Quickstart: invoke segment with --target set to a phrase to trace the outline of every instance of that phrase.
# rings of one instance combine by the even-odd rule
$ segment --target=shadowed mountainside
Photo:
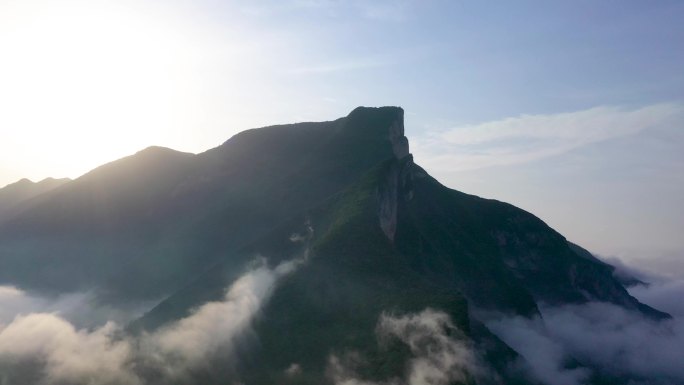
[[[12,212],[21,210],[21,206],[24,205],[33,198],[52,190],[70,181],[70,179],[66,178],[57,179],[53,178],[47,178],[37,182],[33,182],[27,179],[22,179],[14,183],[8,185],[0,189],[0,220],[12,214]]]
[[[0,281],[13,281],[20,286],[39,290],[58,291],[78,290],[95,286],[114,299],[156,298],[178,288],[226,253],[237,249],[264,234],[277,224],[342,189],[371,167],[394,153],[386,128],[398,121],[403,122],[403,111],[395,108],[358,108],[346,117],[330,122],[275,126],[241,132],[220,146],[199,155],[186,154],[163,148],[153,147],[126,158],[101,166],[35,202],[17,215],[0,223]]]
[[[538,315],[540,304],[563,305],[596,301],[612,303],[658,320],[669,316],[647,306],[628,294],[613,268],[567,240],[535,216],[512,205],[459,192],[443,186],[413,161],[404,132],[403,110],[396,107],[358,108],[336,121],[275,126],[241,132],[217,148],[195,155],[154,147],[100,167],[75,180],[37,197],[13,216],[0,222],[0,281],[39,291],[63,292],[93,288],[104,302],[164,298],[160,303],[126,329],[131,334],[155,331],[190,314],[202,304],[223,299],[227,289],[258,255],[271,265],[306,256],[306,262],[281,280],[253,323],[258,342],[242,350],[237,363],[221,356],[192,373],[194,380],[207,384],[224,383],[227,377],[258,384],[283,383],[317,384],[330,382],[330,356],[353,352],[367,363],[357,370],[363,378],[382,382],[401,374],[412,352],[403,344],[377,344],[377,322],[385,314],[411,314],[429,308],[449,314],[455,330],[471,343],[495,373],[489,378],[466,378],[465,383],[527,383],[507,371],[518,355],[485,328],[476,314],[490,311],[527,317]],[[156,376],[151,372],[147,381],[154,385]],[[298,367],[294,376],[287,368]]]

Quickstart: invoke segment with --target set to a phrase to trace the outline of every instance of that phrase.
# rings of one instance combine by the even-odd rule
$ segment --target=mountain
[[[13,208],[15,208],[37,196],[54,189],[70,181],[70,179],[66,178],[57,179],[53,178],[48,178],[44,179],[39,182],[33,182],[25,178],[6,186],[0,190],[0,218],[10,215]]]
[[[224,383],[229,379],[251,384],[330,384],[335,360],[353,360],[355,374],[369,381],[388,381],[401,375],[421,347],[395,340],[378,341],[381,322],[448,318],[428,340],[451,344],[460,343],[479,354],[492,371],[484,376],[472,368],[448,381],[459,383],[530,383],[508,370],[519,355],[485,328],[480,315],[491,311],[529,318],[539,314],[540,304],[580,304],[592,301],[607,302],[657,320],[670,316],[636,301],[614,275],[613,268],[567,240],[534,215],[509,204],[456,191],[442,185],[414,162],[404,133],[403,110],[397,107],[358,108],[336,121],[273,126],[242,132],[218,147],[196,156],[162,148],[151,148],[103,166],[46,194],[0,224],[0,282],[50,293],[94,288],[105,302],[163,298],[151,310],[128,326],[127,333],[142,338],[169,330],[179,321],[195,315],[204,305],[226,302],[227,291],[260,257],[269,268],[289,266],[260,305],[250,328],[254,341],[241,343],[238,354],[218,354],[190,372],[192,381],[208,384]],[[164,383],[163,373],[151,369],[141,375],[150,383]],[[458,351],[449,344],[445,352]]]
[[[96,286],[114,299],[155,299],[167,294],[201,272],[228,252],[239,248],[267,232],[271,227],[339,191],[375,164],[391,156],[393,149],[386,132],[375,127],[388,127],[398,119],[399,110],[390,108],[372,110],[360,108],[337,121],[276,126],[242,132],[218,147],[198,155],[185,154],[162,148],[151,148],[98,168],[66,185],[0,225],[0,281],[12,279],[24,286],[43,291],[79,290]]]

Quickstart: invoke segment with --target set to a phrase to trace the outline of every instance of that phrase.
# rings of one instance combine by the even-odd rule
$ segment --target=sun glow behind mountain
[[[36,178],[41,174],[76,176],[99,164],[132,153],[152,144],[166,145],[191,150],[203,147],[194,141],[201,141],[201,136],[189,140],[181,136],[179,128],[202,123],[195,117],[201,111],[192,95],[198,92],[193,86],[194,76],[200,65],[198,50],[207,42],[200,29],[188,27],[181,18],[170,15],[168,10],[122,2],[88,1],[48,2],[26,1],[0,3],[0,49],[2,56],[0,63],[0,124],[4,146],[16,152],[2,155],[0,164],[11,165],[25,176]]]
[[[684,2],[591,3],[591,7],[569,3],[484,6],[483,2],[408,1],[248,0],[59,0],[0,0],[0,188],[21,179],[76,178],[95,167],[155,145],[196,153],[214,147],[242,130],[278,123],[320,121],[345,114],[357,106],[399,105],[406,109],[407,130],[416,159],[450,187],[515,204],[537,214],[573,239],[598,253],[649,260],[652,256],[674,261],[662,270],[682,272],[681,260],[684,183],[681,121],[684,89],[681,16]]]

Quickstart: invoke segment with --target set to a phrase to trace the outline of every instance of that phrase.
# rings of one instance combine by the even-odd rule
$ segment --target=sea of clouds
[[[218,353],[223,357],[237,356],[239,345],[254,334],[250,325],[277,286],[279,280],[295,271],[306,259],[294,259],[270,267],[262,258],[228,287],[222,300],[205,303],[190,314],[155,331],[132,336],[121,329],[125,322],[140,315],[150,304],[138,304],[125,310],[94,304],[90,294],[84,293],[45,298],[28,293],[11,286],[0,286],[0,384],[138,385],[189,380],[194,370],[201,369]],[[531,381],[553,385],[579,385],[587,382],[592,376],[592,367],[599,367],[609,375],[631,379],[633,384],[652,384],[671,385],[684,383],[684,301],[684,279],[643,274],[638,277],[651,283],[630,288],[631,293],[645,303],[671,314],[673,319],[658,321],[611,304],[594,302],[585,304],[541,308],[541,317],[529,318],[488,314],[486,326],[521,355],[511,368],[512,372],[521,373]],[[332,355],[328,358],[328,377],[337,385],[442,385],[473,378],[496,384],[496,375],[488,368],[481,354],[443,312],[426,309],[414,314],[381,314],[377,327],[378,343],[395,339],[408,346],[412,355],[402,376],[379,383],[359,377],[348,357]],[[298,374],[303,369],[294,363],[287,373]],[[620,264],[620,272],[639,272]]]
[[[156,382],[183,380],[189,372],[203,365],[218,351],[229,354],[240,337],[247,334],[252,320],[270,296],[278,280],[294,271],[304,260],[290,260],[271,268],[263,261],[239,278],[228,288],[222,301],[208,302],[197,308],[187,317],[176,321],[156,331],[133,337],[123,331],[121,325],[109,320],[100,327],[79,329],[60,312],[60,304],[70,304],[81,301],[83,295],[74,295],[48,305],[46,300],[29,295],[13,287],[0,287],[0,303],[3,310],[0,322],[0,384],[43,384],[136,385],[148,383],[147,378],[154,378]],[[42,306],[48,311],[36,312]]]

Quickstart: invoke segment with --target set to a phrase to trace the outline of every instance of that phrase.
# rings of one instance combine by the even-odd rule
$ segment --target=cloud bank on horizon
[[[524,115],[476,124],[455,127],[441,132],[429,133],[412,140],[413,151],[423,164],[431,170],[455,172],[488,167],[520,164],[563,154],[581,147],[613,139],[634,135],[650,129],[669,129],[678,128],[684,119],[684,104],[666,103],[631,109],[616,107],[597,107],[585,110],[555,114],[535,115]]]
[[[608,303],[589,303],[584,305],[575,305],[541,308],[543,318],[528,319],[520,317],[505,317],[487,322],[487,326],[505,342],[527,359],[519,364],[522,370],[526,370],[531,378],[553,385],[581,385],[591,378],[592,370],[582,367],[578,368],[573,365],[574,360],[589,367],[599,367],[612,376],[632,379],[631,384],[672,385],[684,382],[684,370],[681,365],[681,358],[684,354],[684,320],[680,317],[658,322]],[[677,295],[682,296],[681,290]]]
[[[680,149],[684,146],[684,103],[660,103],[638,107],[607,106],[561,113],[526,115],[468,125],[462,125],[412,138],[411,142],[416,161],[447,185],[462,191],[505,201],[532,212],[571,240],[598,254],[623,258],[642,268],[662,273],[684,275],[680,256],[684,254],[684,240],[676,233],[684,224],[684,158]]]

